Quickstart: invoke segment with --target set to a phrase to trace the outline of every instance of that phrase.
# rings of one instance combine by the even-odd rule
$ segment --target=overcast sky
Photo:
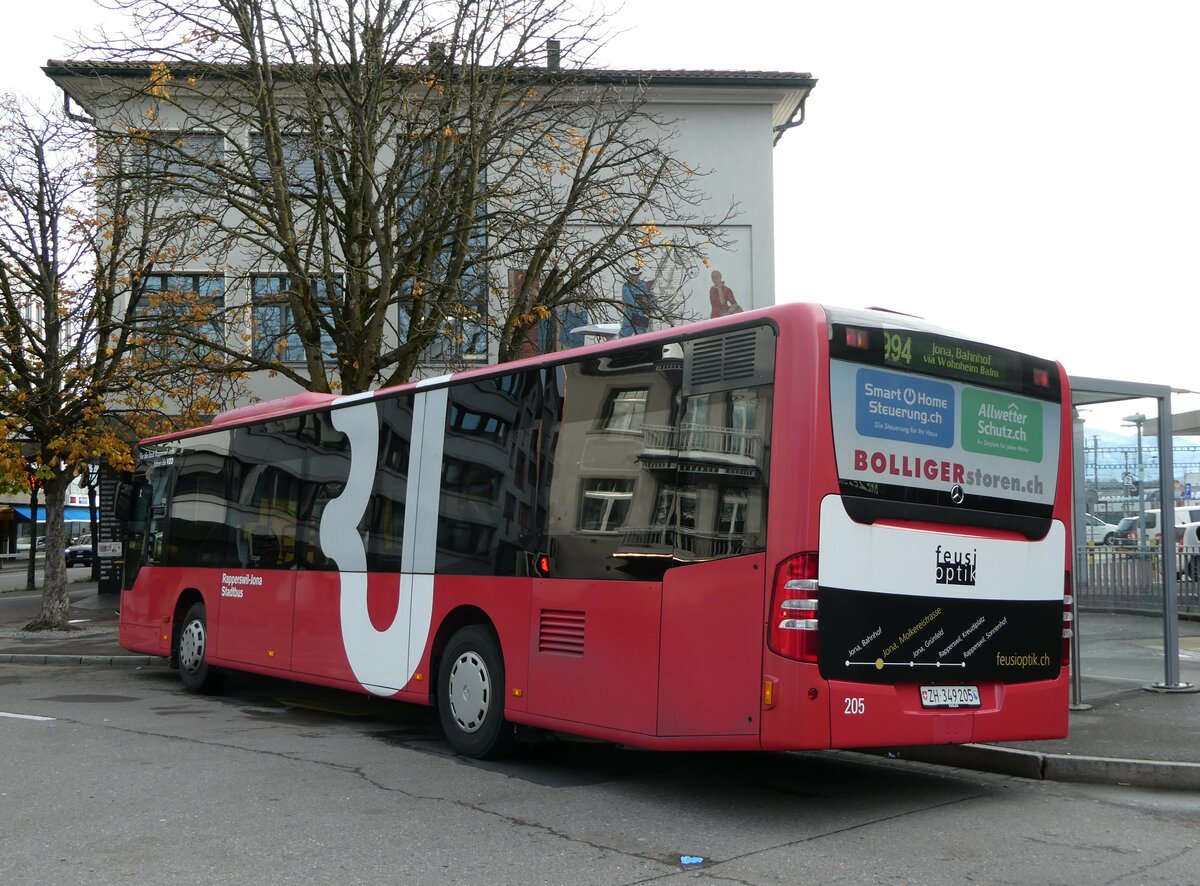
[[[936,0],[656,0],[633,0],[610,20],[619,33],[600,56],[609,67],[808,71],[821,82],[810,97],[806,124],[786,134],[775,151],[777,301],[810,300],[848,306],[885,306],[1060,361],[1072,374],[1155,383],[1200,391],[1200,300],[1196,258],[1200,235],[1200,123],[1194,90],[1200,79],[1200,3],[1177,0],[1009,0],[1005,4]],[[0,86],[26,93],[44,88],[38,66],[65,54],[63,39],[100,19],[101,11],[85,0],[10,3],[0,38]],[[1136,403],[1091,412],[1087,421],[1117,428]],[[1200,408],[1200,396],[1176,396],[1175,411]]]

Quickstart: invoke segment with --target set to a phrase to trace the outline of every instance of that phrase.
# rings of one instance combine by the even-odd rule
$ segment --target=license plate
[[[942,708],[979,707],[981,703],[978,688],[974,686],[921,686],[920,690],[922,707],[927,708]]]

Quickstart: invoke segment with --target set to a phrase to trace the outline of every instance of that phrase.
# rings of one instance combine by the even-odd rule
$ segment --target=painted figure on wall
[[[642,280],[640,268],[634,267],[629,269],[622,290],[622,298],[624,305],[621,328],[621,337],[647,332],[649,326],[649,316],[654,304],[654,280]]]
[[[728,314],[741,312],[742,308],[735,299],[733,291],[723,281],[721,271],[713,270],[711,274],[713,285],[710,289],[709,295],[711,311],[710,318],[717,318]]]

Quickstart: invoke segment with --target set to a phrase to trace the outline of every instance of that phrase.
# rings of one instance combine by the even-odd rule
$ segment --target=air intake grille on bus
[[[538,647],[538,653],[551,652],[583,657],[584,647],[586,617],[584,612],[545,609],[540,612]]]
[[[685,343],[685,357],[683,393],[689,395],[761,385],[771,381],[773,373],[773,333],[767,326],[736,330],[726,334],[698,339]]]

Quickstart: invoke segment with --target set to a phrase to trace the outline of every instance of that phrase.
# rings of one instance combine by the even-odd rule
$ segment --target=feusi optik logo
[[[976,569],[978,561],[977,549],[967,552],[945,550],[939,544],[935,551],[936,566],[935,571],[936,583],[950,585],[961,585],[974,586],[976,582]]]

